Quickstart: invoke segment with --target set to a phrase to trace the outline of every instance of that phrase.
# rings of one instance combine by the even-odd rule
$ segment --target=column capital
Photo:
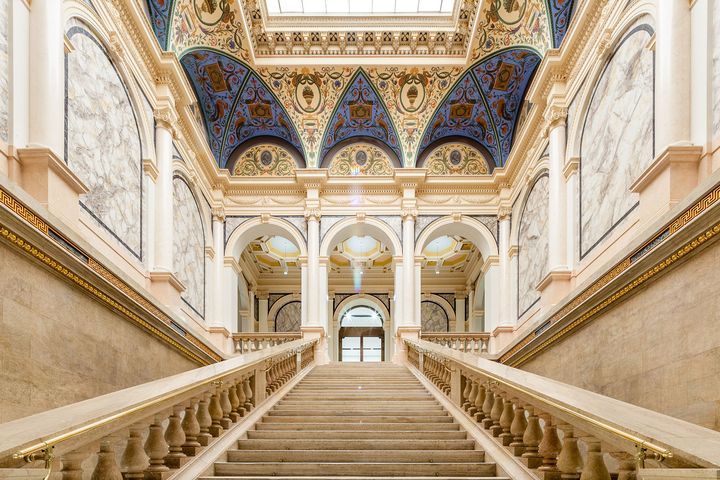
[[[172,133],[173,137],[177,137],[177,133],[174,125],[176,125],[178,120],[176,113],[170,107],[164,106],[166,107],[161,107],[154,110],[153,113],[156,124],[160,127],[168,130]]]
[[[415,221],[417,216],[418,216],[418,212],[417,208],[407,207],[401,209],[401,217],[403,221],[408,220],[410,220]]]
[[[220,206],[218,207],[213,207],[212,210],[212,217],[214,221],[217,221],[222,223],[225,222],[226,216],[225,210],[224,207]]]
[[[269,290],[266,288],[258,288],[255,295],[258,300],[268,300],[269,298]]]
[[[512,208],[510,207],[504,207],[504,206],[499,208],[498,213],[498,218],[500,221],[505,220],[510,220],[512,213]]]
[[[321,213],[321,209],[318,207],[306,207],[304,212],[304,216],[307,222],[312,220],[317,221],[319,222],[321,218],[322,214]]]
[[[550,105],[545,112],[545,119],[546,123],[545,127],[546,135],[551,130],[557,127],[565,127],[568,113],[568,108],[563,106],[555,105]]]
[[[463,300],[467,298],[467,291],[465,290],[459,290],[454,293],[456,301],[459,300]]]

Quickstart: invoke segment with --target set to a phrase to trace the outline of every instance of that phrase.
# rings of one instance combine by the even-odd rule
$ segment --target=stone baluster
[[[169,447],[169,452],[165,458],[165,464],[172,469],[176,469],[181,467],[187,461],[187,457],[183,451],[183,445],[186,439],[182,426],[181,412],[184,412],[184,407],[181,405],[174,407],[172,414],[169,418],[169,422],[165,432],[165,439]]]
[[[241,341],[238,339],[234,339],[233,343],[234,345],[234,349],[235,353],[241,353]]]
[[[488,352],[489,342],[489,338],[482,338],[481,341],[481,353],[486,353]]]
[[[232,424],[232,421],[230,415],[232,411],[232,406],[229,397],[229,387],[225,387],[221,389],[220,398],[220,404],[222,409],[223,415],[221,421],[222,428],[226,430],[229,429]]]
[[[543,415],[544,424],[544,428],[542,440],[539,445],[538,452],[542,458],[542,464],[538,469],[538,474],[542,480],[555,480],[560,477],[560,472],[557,466],[557,457],[562,447],[560,439],[557,432],[557,427],[553,423],[553,418],[549,415]]]
[[[476,379],[471,379],[471,387],[469,395],[469,404],[467,410],[470,415],[473,415],[476,411],[474,403],[478,393],[478,383]]]
[[[609,454],[619,462],[618,471],[618,475],[617,480],[636,480],[636,468],[637,466],[635,458],[625,452],[617,452]]]
[[[209,412],[209,404],[208,397],[209,393],[205,393],[201,395],[198,405],[197,418],[200,428],[200,432],[197,439],[201,446],[207,446],[212,436],[210,433],[210,428],[212,425],[212,418]]]
[[[485,400],[485,393],[486,389],[479,379],[477,381],[477,393],[473,402],[473,406],[470,410],[470,414],[474,416],[475,421],[479,422],[484,418],[483,407]]]
[[[100,442],[100,447],[97,456],[98,460],[91,476],[91,480],[123,480],[122,474],[116,460],[116,455],[114,449],[112,437],[107,437]]]
[[[473,382],[469,376],[463,375],[465,379],[465,387],[462,392],[462,400],[463,402],[461,406],[464,410],[468,410],[471,405],[471,400],[470,402],[472,386]]]
[[[185,441],[182,447],[182,452],[189,456],[196,456],[201,447],[198,437],[202,431],[196,414],[197,399],[193,399],[188,402],[185,408],[185,413],[181,425],[185,435]]]
[[[528,406],[528,412],[527,427],[523,435],[523,442],[525,445],[525,451],[522,455],[522,460],[528,468],[534,469],[539,467],[541,464],[541,457],[538,451],[540,443],[543,441],[543,432],[540,425],[539,418],[533,406]]]
[[[245,405],[246,399],[243,386],[243,381],[241,378],[236,385],[236,392],[239,403],[238,404],[237,412],[240,417],[242,417],[246,414],[246,410]]]
[[[245,395],[246,400],[244,405],[247,412],[250,412],[254,407],[253,399],[254,397],[253,391],[250,384],[250,375],[243,380],[243,387]]]
[[[241,416],[238,412],[240,406],[240,402],[239,398],[237,394],[237,382],[231,382],[228,389],[229,399],[231,406],[230,418],[233,423],[238,422]]]
[[[504,409],[503,400],[502,396],[496,391],[494,396],[494,400],[490,416],[492,423],[489,429],[492,436],[497,437],[502,433],[502,428],[500,423],[500,419],[502,415]]]
[[[490,382],[486,382],[485,389],[485,400],[482,407],[483,416],[482,421],[482,427],[485,429],[489,429],[493,423],[491,415],[494,404],[494,393],[491,388]]]
[[[610,480],[611,477],[605,463],[603,453],[602,453],[600,441],[591,437],[587,437],[583,440],[587,446],[587,450],[586,461],[580,477],[581,480]]]
[[[573,435],[573,428],[568,425],[562,425],[565,434],[563,438],[561,451],[557,459],[557,466],[561,473],[562,480],[576,480],[580,478],[580,473],[583,468],[583,461],[577,443],[577,439]]]
[[[499,422],[500,426],[502,429],[502,433],[499,434],[499,438],[503,446],[509,446],[512,441],[512,435],[510,431],[514,415],[513,402],[508,398],[506,398],[503,403],[503,408]]]
[[[165,462],[165,458],[169,451],[169,447],[165,439],[163,428],[163,420],[166,415],[156,415],[152,423],[149,428],[149,433],[144,446],[145,451],[149,458],[149,465],[146,471],[146,477],[150,480],[162,480],[166,477],[169,469]]]
[[[212,421],[212,423],[209,429],[210,434],[214,437],[218,437],[222,434],[223,430],[222,421],[223,416],[223,412],[220,400],[219,388],[218,387],[214,393],[213,391],[210,401],[209,407],[209,411]]]
[[[143,441],[142,434],[146,428],[146,424],[137,424],[130,427],[125,449],[121,457],[121,467],[122,475],[125,480],[143,479],[145,475],[145,471],[149,465],[149,459],[143,447]]]
[[[510,432],[512,436],[512,440],[509,446],[514,456],[521,456],[525,451],[526,447],[523,440],[523,437],[528,424],[525,414],[525,409],[516,399],[513,418],[510,428]]]

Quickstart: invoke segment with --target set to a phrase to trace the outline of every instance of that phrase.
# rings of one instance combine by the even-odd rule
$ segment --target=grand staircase
[[[379,478],[421,478],[472,479],[496,477],[496,464],[487,461],[485,454],[412,374],[405,367],[383,363],[379,364],[330,364],[316,367],[299,383],[237,443],[237,448],[227,451],[227,461],[215,462],[213,476],[203,480],[267,478]]]

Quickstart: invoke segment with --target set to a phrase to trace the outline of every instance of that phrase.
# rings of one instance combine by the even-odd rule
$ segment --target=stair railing
[[[260,350],[274,346],[290,342],[302,338],[302,332],[241,332],[232,334],[234,345],[234,349],[236,353],[247,353]]]
[[[483,354],[488,353],[489,342],[491,335],[486,332],[471,333],[453,332],[441,332],[437,333],[431,332],[421,332],[421,339],[427,341],[431,342],[466,353]]]
[[[132,479],[163,480],[215,442],[239,421],[314,361],[316,339],[298,340],[244,355],[239,355],[228,360],[44,412],[0,425],[0,468],[39,468],[42,464],[47,469],[60,469],[62,480],[82,480],[84,472],[92,471],[92,479]],[[116,454],[117,446],[123,451],[120,457]]]
[[[488,360],[476,355],[464,353],[423,340],[405,339],[408,363],[429,380],[495,440],[543,480],[610,480],[609,464],[619,480],[632,480],[640,469],[653,467],[672,468],[718,468],[720,464],[720,432],[715,431],[634,405]],[[578,441],[584,444],[584,449],[579,448]]]

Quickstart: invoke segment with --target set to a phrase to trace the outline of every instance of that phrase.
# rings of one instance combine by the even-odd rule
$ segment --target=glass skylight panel
[[[427,14],[447,14],[452,12],[456,0],[265,0],[269,14],[283,14],[324,15],[351,14],[356,15],[370,15],[374,14],[383,15],[389,14],[400,15]]]

